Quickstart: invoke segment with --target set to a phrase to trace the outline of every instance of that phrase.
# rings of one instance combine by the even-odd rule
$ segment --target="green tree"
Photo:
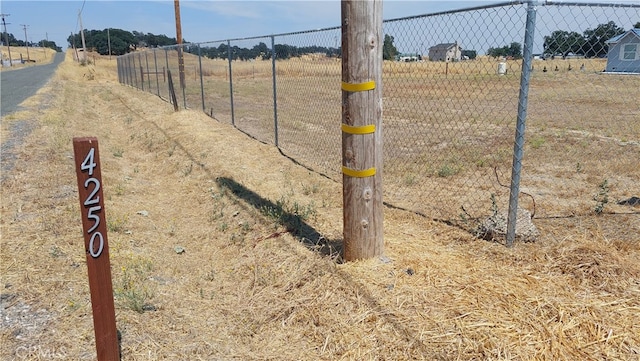
[[[521,59],[522,57],[522,46],[520,43],[516,42],[512,42],[509,46],[507,50],[507,56],[509,56],[515,59]]]
[[[111,45],[111,50],[113,55],[122,55],[127,53],[136,48],[138,43],[134,35],[130,32],[120,29],[109,29],[109,34],[107,34],[107,28],[103,30],[89,30],[85,31],[85,44],[88,49],[92,49],[103,55],[108,55],[109,43],[108,35],[110,37]],[[67,40],[70,46],[74,46],[77,48],[82,48],[81,35],[78,33],[69,36]]]
[[[42,39],[38,44],[43,47],[52,49],[56,51],[57,52],[62,52],[62,48],[58,46],[57,45],[54,41],[49,41],[45,39]]]
[[[584,32],[585,41],[581,52],[587,57],[602,57],[606,55],[608,51],[608,45],[604,42],[617,35],[624,33],[624,29],[616,25],[614,21],[609,21],[608,23],[599,25],[594,29],[589,29]]]
[[[275,44],[274,48],[276,59],[289,59],[292,57],[296,57],[300,56],[299,49],[298,51],[297,47],[285,44]]]
[[[0,41],[1,41],[3,45],[8,45],[6,44],[5,43],[5,34],[8,39],[8,42],[10,46],[25,46],[25,42],[22,40],[16,38],[12,33],[8,33],[2,32],[2,33]]]
[[[132,33],[137,42],[137,45],[143,47],[155,47],[173,45],[177,44],[176,38],[170,38],[163,34],[158,35],[151,33],[145,33],[134,31]],[[187,42],[183,40],[183,44]]]
[[[583,54],[584,41],[584,37],[580,34],[576,32],[571,32],[560,30],[556,30],[549,35],[544,37],[544,48],[543,53],[553,56],[556,55],[560,55],[564,58],[568,53]]]
[[[6,44],[5,43],[5,36],[7,37],[9,45],[12,45],[18,41],[12,33],[8,33],[2,32],[2,33],[0,41],[1,41],[3,45],[8,45]]]
[[[383,46],[383,60],[393,60],[398,53],[398,51],[394,44],[394,37],[390,35],[386,34],[385,34]]]
[[[269,59],[270,59],[270,51],[266,44],[263,42],[261,42],[257,45],[256,45],[251,49],[249,57],[251,59],[255,59],[259,57],[264,60]]]
[[[515,59],[519,59],[522,58],[522,47],[520,43],[516,42],[512,42],[510,45],[506,45],[500,48],[494,48],[492,47],[487,50],[487,55],[494,57],[511,57]]]
[[[498,48],[490,47],[487,51],[487,55],[495,58],[502,57],[506,57],[507,53],[506,51],[507,47],[502,47]]]

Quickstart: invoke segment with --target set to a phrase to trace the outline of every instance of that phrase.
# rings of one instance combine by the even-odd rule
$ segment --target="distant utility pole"
[[[86,55],[86,48],[84,32],[82,22],[81,11],[82,11],[81,9],[78,13],[79,20],[80,30],[82,45],[83,53],[82,51],[83,60],[85,60],[87,56]]]
[[[107,28],[108,42],[108,48],[109,56],[109,60],[111,60],[111,50],[110,33],[110,28]]]
[[[25,44],[27,51],[27,60],[30,60],[29,51],[29,47],[27,35],[27,29],[28,25],[23,24],[19,24],[23,27],[25,35]]]
[[[382,0],[341,0],[342,40],[342,156],[343,188],[343,222],[344,260],[349,261],[371,258],[383,255],[384,247],[383,235],[382,162],[383,148],[382,125]]]
[[[75,36],[72,31],[71,33],[71,37],[72,41],[71,42],[75,56],[75,57],[79,62],[79,57],[76,46],[75,45]]]
[[[177,48],[178,54],[179,72],[181,89],[185,89],[185,82],[184,61],[183,50],[181,45],[182,43],[182,36],[180,15],[180,11],[179,0],[174,0],[175,17],[176,25],[176,38],[178,46]]]
[[[9,64],[10,68],[12,65],[12,61],[11,56],[10,47],[6,25],[5,18],[6,17],[10,16],[10,14],[0,14],[4,28],[5,41],[8,51],[9,60]]]

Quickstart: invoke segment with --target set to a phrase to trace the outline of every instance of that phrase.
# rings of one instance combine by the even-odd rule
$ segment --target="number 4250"
[[[88,250],[89,253],[94,259],[100,256],[104,248],[104,238],[101,232],[98,231],[94,232],[99,225],[101,220],[98,213],[103,209],[99,204],[100,200],[98,194],[101,187],[100,180],[94,177],[90,177],[84,183],[85,190],[89,190],[91,183],[93,187],[89,192],[87,197],[82,204],[87,207],[87,218],[94,221],[93,225],[86,232],[91,235]],[[81,165],[81,171],[88,171],[88,176],[93,176],[94,170],[97,166],[95,159],[95,148],[92,147],[85,158]],[[96,248],[96,238],[98,240],[97,251]]]

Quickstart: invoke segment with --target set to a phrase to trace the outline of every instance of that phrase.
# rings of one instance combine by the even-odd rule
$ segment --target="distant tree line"
[[[616,36],[624,33],[625,29],[616,25],[612,20],[607,23],[599,25],[593,29],[587,29],[581,34],[577,32],[571,32],[563,30],[555,30],[549,35],[544,37],[543,55],[547,57],[561,56],[563,58],[570,54],[583,56],[587,58],[598,57],[605,57],[608,51],[608,47],[606,41]],[[488,49],[487,55],[494,57],[511,57],[517,59],[522,58],[522,48],[521,44],[514,42],[509,45],[501,47]],[[634,25],[634,28],[640,28],[640,21]]]
[[[555,30],[549,35],[544,37],[544,49],[543,54],[550,57],[557,56],[564,58],[569,54],[580,55],[588,58],[597,57],[603,57],[607,55],[608,49],[606,41],[625,32],[624,28],[620,27],[612,20],[607,23],[601,24],[594,28],[585,30],[582,34],[561,30]],[[640,29],[640,21],[634,26]]]
[[[109,38],[111,43],[111,55],[122,55],[141,47],[157,47],[177,44],[176,38],[170,38],[165,35],[157,35],[150,33],[144,33],[135,31],[131,32],[120,29],[111,28],[102,30],[87,30],[84,32],[85,38],[85,44],[87,48],[95,51],[102,55],[109,55]],[[82,48],[82,42],[81,33],[70,35],[67,39],[69,46],[77,48]]]
[[[236,46],[229,47],[227,44],[223,43],[216,47],[201,47],[200,51],[202,55],[212,59],[228,59],[230,56],[232,60],[247,60],[258,59],[267,60],[271,59],[272,52],[263,41],[251,48],[243,48]],[[339,57],[341,53],[341,49],[332,47],[312,46],[299,47],[285,44],[275,44],[274,48],[276,59],[289,59],[295,57],[299,57],[306,54],[320,53],[324,54],[328,57]],[[195,46],[187,46],[185,50],[187,52],[197,54],[199,49]]]
[[[522,45],[517,42],[513,42],[509,45],[506,45],[502,47],[496,48],[491,47],[487,51],[487,55],[495,58],[500,57],[510,58],[517,59],[522,59]]]
[[[55,42],[44,39],[37,42],[24,42],[26,41],[16,39],[12,33],[8,33],[2,32],[1,35],[0,42],[5,46],[5,39],[8,39],[9,46],[26,47],[24,46],[35,47],[43,47],[50,48],[58,52],[62,51],[61,47],[57,46]]]
[[[165,35],[157,35],[150,33],[144,33],[135,31],[131,32],[120,29],[85,30],[85,43],[87,48],[95,51],[102,55],[108,55],[109,49],[108,42],[110,37],[112,55],[122,55],[143,47],[158,47],[176,45],[176,38],[170,38]],[[229,46],[223,43],[216,47],[202,46],[200,50],[202,55],[211,58],[228,59],[230,50],[231,60],[247,60],[259,58],[265,60],[271,59],[272,51],[263,41],[251,48],[243,48],[236,46]],[[341,53],[341,48],[314,46],[299,47],[283,44],[276,44],[274,49],[277,59],[287,59],[313,53],[322,53],[330,57],[339,57]],[[82,47],[81,34],[71,34],[67,39],[70,46],[78,48]],[[185,40],[185,52],[198,54],[198,47],[190,44]]]

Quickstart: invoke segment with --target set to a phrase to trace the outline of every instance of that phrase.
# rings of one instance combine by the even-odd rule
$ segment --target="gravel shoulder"
[[[58,66],[65,58],[64,53],[57,53],[52,63],[39,66],[4,72],[0,75],[1,83],[1,90],[0,124],[2,129],[1,133],[0,154],[0,182],[4,182],[14,166],[16,158],[16,149],[23,143],[26,136],[30,134],[36,123],[37,117],[50,107],[55,94],[52,76]]]
[[[0,85],[2,90],[0,93],[0,113],[2,117],[7,115],[20,109],[20,105],[23,101],[32,96],[49,81],[51,77],[60,64],[65,58],[65,53],[57,53],[52,63],[39,66],[35,66],[11,71],[3,72],[0,76]]]

